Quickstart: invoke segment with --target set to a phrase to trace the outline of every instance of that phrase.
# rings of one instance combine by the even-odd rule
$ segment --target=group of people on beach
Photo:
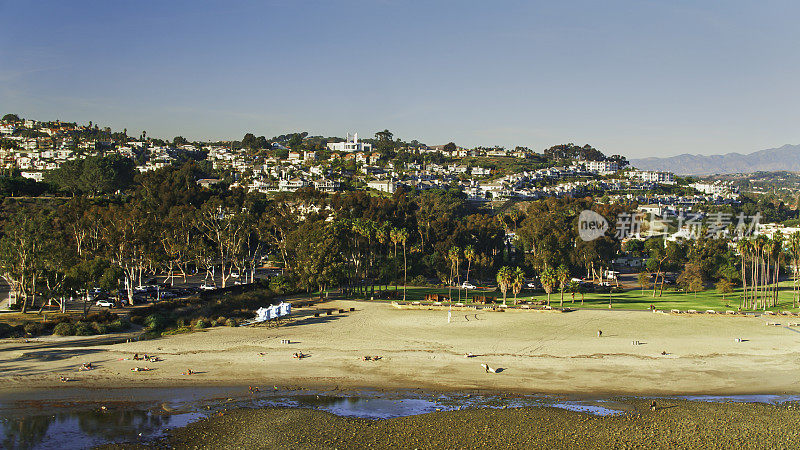
[[[132,360],[142,360],[150,362],[158,362],[163,361],[163,360],[156,356],[148,356],[147,354],[143,354],[141,358],[138,353],[134,353]]]

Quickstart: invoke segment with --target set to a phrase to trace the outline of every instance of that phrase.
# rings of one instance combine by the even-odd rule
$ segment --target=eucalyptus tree
[[[17,299],[22,298],[21,311],[27,313],[29,295],[34,301],[37,288],[37,282],[43,271],[47,239],[50,225],[49,220],[45,215],[44,211],[37,209],[20,209],[7,221],[4,227],[4,233],[0,242],[0,266],[4,277],[8,282]]]
[[[166,257],[167,279],[174,285],[174,269],[177,268],[186,283],[188,266],[191,261],[191,240],[199,234],[194,225],[196,214],[194,207],[187,205],[179,205],[171,208],[163,223],[159,235],[159,239]]]
[[[211,199],[202,205],[199,212],[198,219],[200,229],[215,250],[221,273],[221,287],[225,287],[230,275],[229,269],[232,265],[236,250],[240,245],[246,233],[246,213],[235,205],[225,205],[221,199]]]

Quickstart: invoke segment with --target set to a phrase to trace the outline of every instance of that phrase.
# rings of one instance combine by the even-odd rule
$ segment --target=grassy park
[[[714,289],[708,289],[694,293],[681,291],[671,287],[665,287],[662,296],[657,292],[654,298],[652,288],[643,291],[639,289],[624,289],[611,295],[611,309],[620,309],[647,310],[653,305],[656,309],[665,310],[675,309],[686,310],[691,309],[702,311],[712,309],[717,311],[736,310],[741,302],[741,288],[737,288],[731,293],[723,294]],[[564,306],[574,308],[597,309],[609,309],[609,293],[584,292],[582,302],[580,293],[576,293],[573,300],[572,293],[564,291]],[[432,294],[447,296],[451,293],[446,287],[426,287],[408,286],[406,294],[407,301],[423,301],[427,295]],[[791,282],[781,282],[777,306],[769,309],[773,311],[794,310]],[[502,292],[492,287],[472,290],[461,290],[461,302],[467,304],[471,303],[471,298],[475,295],[497,297],[497,303],[502,303]],[[517,297],[518,302],[538,302],[547,300],[547,294],[541,291],[523,290]],[[555,307],[560,305],[560,291],[555,291],[550,296],[550,304]],[[454,288],[452,292],[453,302],[459,302],[458,290]],[[507,304],[514,304],[514,297],[509,290],[507,297]],[[359,299],[364,297],[355,295],[348,298]],[[402,286],[398,291],[402,300]]]

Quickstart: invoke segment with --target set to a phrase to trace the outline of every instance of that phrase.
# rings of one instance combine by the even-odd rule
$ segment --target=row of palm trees
[[[796,232],[786,238],[779,233],[771,238],[760,234],[754,238],[740,240],[737,244],[737,250],[740,256],[740,266],[743,289],[741,299],[741,308],[755,309],[773,307],[778,305],[778,284],[782,263],[789,260],[794,282],[792,286],[793,296],[793,306],[797,306],[800,301],[799,297],[798,280],[800,261],[800,232]]]
[[[540,281],[544,290],[547,294],[547,303],[550,304],[550,296],[556,286],[560,288],[560,306],[563,307],[564,295],[564,291],[568,286],[573,294],[573,302],[574,300],[574,293],[580,291],[578,282],[570,283],[570,274],[568,268],[562,264],[555,269],[546,265],[540,274]],[[525,284],[525,273],[520,267],[512,268],[508,266],[504,266],[498,271],[496,279],[499,288],[503,294],[503,304],[506,305],[507,292],[510,287],[514,296],[514,303],[517,304],[517,296]]]
[[[472,262],[476,260],[479,255],[473,245],[466,245],[463,250],[458,246],[451,247],[448,253],[448,259],[450,263],[449,282],[449,291],[448,298],[452,298],[452,287],[454,282],[460,286],[460,264],[462,260],[462,257],[467,261],[468,265],[466,276],[466,280],[468,283]],[[459,286],[459,295],[460,297],[461,290]]]

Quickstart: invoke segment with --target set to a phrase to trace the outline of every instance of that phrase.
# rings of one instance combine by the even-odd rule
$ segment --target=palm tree
[[[469,282],[469,277],[471,266],[471,262],[477,258],[477,253],[473,245],[467,245],[464,249],[464,256],[468,263],[468,267],[466,275],[466,281]]]
[[[540,280],[543,288],[547,294],[547,304],[550,305],[550,296],[555,285],[557,280],[555,273],[549,266],[545,266],[540,275]]]
[[[525,283],[525,273],[521,268],[517,267],[512,273],[511,284],[514,295],[514,304],[517,305],[517,296],[521,290]]]
[[[401,228],[398,233],[399,233],[399,239],[403,249],[404,273],[403,301],[407,300],[406,299],[407,277],[407,259],[406,254],[407,256],[406,250],[407,242],[409,235],[408,230]]]
[[[794,232],[789,239],[789,255],[792,261],[793,289],[793,306],[796,307],[798,302],[797,287],[798,289],[798,274],[800,271],[800,232]]]
[[[452,286],[455,278],[457,278],[458,272],[458,267],[460,260],[461,250],[459,246],[454,246],[450,248],[448,254],[448,258],[451,264],[450,267],[450,276],[449,297],[451,301],[452,299],[451,294],[452,290]],[[459,296],[460,294],[460,287],[459,289]]]
[[[740,239],[737,243],[737,252],[739,253],[741,262],[741,269],[743,289],[741,307],[744,308],[747,296],[747,287],[746,264],[747,256],[749,252],[750,245],[748,240],[744,239]]]
[[[499,288],[503,294],[503,305],[506,305],[506,294],[509,287],[512,281],[513,276],[513,272],[510,267],[506,266],[502,266],[498,272],[496,278]]]
[[[555,275],[559,285],[560,291],[560,306],[563,307],[563,302],[564,290],[567,284],[567,280],[569,279],[569,272],[567,268],[563,263],[556,269]]]

